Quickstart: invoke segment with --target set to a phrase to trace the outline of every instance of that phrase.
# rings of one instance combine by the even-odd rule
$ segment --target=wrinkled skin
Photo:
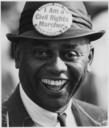
[[[64,40],[58,41],[60,40],[54,41],[41,41],[29,39],[21,39],[19,43],[15,48],[15,53],[16,67],[19,68],[19,75],[21,84],[24,90],[31,99],[40,106],[48,110],[56,112],[61,111],[65,108],[70,100],[74,94],[76,90],[75,89],[79,86],[86,75],[87,70],[87,66],[91,63],[93,57],[93,53],[91,48],[90,47],[89,40],[85,38],[80,38],[76,39],[72,39]],[[52,90],[47,88],[43,85],[41,81],[42,79],[59,80],[65,80],[67,81],[63,87],[59,90]]]

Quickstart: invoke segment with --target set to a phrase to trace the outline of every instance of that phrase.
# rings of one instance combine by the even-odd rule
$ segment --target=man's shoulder
[[[75,102],[82,107],[88,112],[90,112],[91,109],[91,113],[95,111],[96,113],[105,115],[106,113],[106,111],[102,108],[96,105],[83,101],[76,99],[75,98]]]
[[[104,123],[105,124],[107,120],[107,112],[103,109],[102,108],[92,104],[88,103],[84,101],[79,101],[81,100],[74,99],[73,101],[74,107],[75,105],[78,112],[79,110],[79,112],[84,114],[82,115],[84,115],[88,118],[96,122],[99,122],[103,124]]]
[[[7,105],[7,101],[4,101],[2,105],[2,126],[6,127],[8,123],[8,112]]]
[[[23,104],[20,96],[19,87],[17,87],[13,92],[11,96],[6,100],[2,103],[2,125],[3,127],[10,126],[20,126],[24,125],[24,122],[26,118],[28,119],[30,118],[27,112],[26,111],[26,110]]]

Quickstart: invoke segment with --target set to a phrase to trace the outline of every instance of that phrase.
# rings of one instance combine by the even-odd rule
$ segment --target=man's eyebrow
[[[35,47],[39,46],[48,47],[48,43],[44,41],[40,41],[36,40],[37,41],[32,41],[32,45],[37,46]]]
[[[79,44],[65,44],[64,43],[63,48],[68,49],[72,49],[73,47],[73,49],[79,46],[77,45]]]

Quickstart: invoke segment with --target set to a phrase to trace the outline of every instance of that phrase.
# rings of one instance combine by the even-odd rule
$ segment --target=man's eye
[[[34,53],[35,57],[36,57],[40,58],[38,57],[43,58],[49,57],[49,52],[47,50],[43,49],[37,49],[33,51],[35,52]]]
[[[68,51],[70,52],[66,52],[64,56],[65,58],[66,59],[71,60],[76,58],[80,56],[79,55],[77,52],[73,51]]]

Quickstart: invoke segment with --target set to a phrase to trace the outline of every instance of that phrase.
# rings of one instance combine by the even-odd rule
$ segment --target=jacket
[[[3,103],[2,108],[2,126],[5,127],[19,127],[26,127],[33,126],[34,124],[34,123],[27,113],[20,97],[19,87],[16,88],[16,89],[9,99]],[[73,98],[72,101],[72,112],[74,115],[76,122],[78,126],[105,126],[107,121],[107,113],[105,111],[98,107],[94,105],[78,100]]]

